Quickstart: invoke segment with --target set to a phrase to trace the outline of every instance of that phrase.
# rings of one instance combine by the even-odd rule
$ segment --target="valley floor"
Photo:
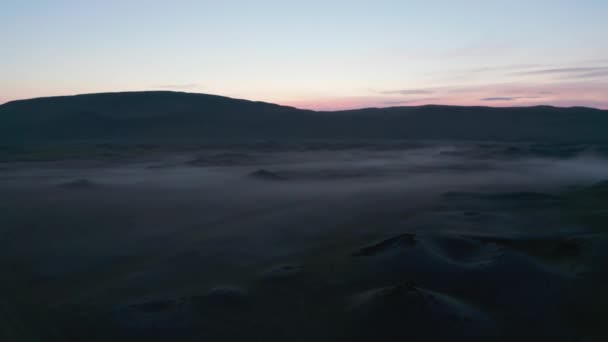
[[[119,157],[6,159],[0,165],[0,341],[328,341],[604,341],[608,339],[608,229],[608,162],[601,148],[590,146],[555,146],[484,144],[416,144],[399,146],[233,147],[128,154]]]

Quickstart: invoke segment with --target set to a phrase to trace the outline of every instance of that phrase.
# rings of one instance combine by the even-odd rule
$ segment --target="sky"
[[[435,104],[501,106],[522,106],[543,104],[559,106],[585,106],[608,109],[608,0],[602,0],[478,0],[347,1],[183,0],[2,0],[0,4],[0,103],[23,98],[101,92],[152,90],[168,90],[215,94],[320,110]]]

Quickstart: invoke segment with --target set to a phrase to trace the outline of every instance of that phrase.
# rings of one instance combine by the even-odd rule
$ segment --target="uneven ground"
[[[103,147],[92,152],[4,151],[0,171],[0,341],[431,341],[606,341],[608,337],[608,229],[608,161],[602,146],[470,144],[412,144],[374,145],[365,143],[347,145],[263,146],[145,151]]]

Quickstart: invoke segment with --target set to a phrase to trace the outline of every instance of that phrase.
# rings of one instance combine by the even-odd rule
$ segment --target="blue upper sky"
[[[413,105],[428,103],[475,105],[519,105],[550,104],[563,106],[580,105],[608,108],[608,0],[535,0],[487,1],[461,0],[392,1],[386,0],[365,1],[349,0],[270,1],[108,0],[3,0],[0,9],[0,103],[19,98],[92,92],[163,89],[210,93],[312,108],[330,109],[369,106]]]

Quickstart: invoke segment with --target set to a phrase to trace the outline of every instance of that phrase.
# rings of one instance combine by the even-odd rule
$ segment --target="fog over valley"
[[[73,336],[76,340],[93,332],[101,338],[125,338],[134,334],[146,340],[164,340],[173,336],[205,338],[244,338],[248,334],[277,337],[276,324],[285,326],[278,334],[286,339],[295,334],[328,341],[347,330],[353,339],[366,341],[378,336],[429,336],[440,340],[450,334],[480,341],[501,336],[507,328],[514,337],[526,339],[524,326],[536,322],[538,336],[577,335],[586,323],[578,320],[555,330],[555,323],[572,319],[570,306],[602,306],[604,276],[598,273],[607,257],[600,198],[606,195],[607,151],[603,145],[570,145],[487,143],[398,142],[376,144],[351,142],[200,147],[172,150],[144,147],[135,158],[121,147],[102,146],[84,155],[32,161],[35,150],[6,154],[0,168],[2,224],[1,264],[10,281],[3,283],[4,290],[21,295],[7,301],[17,320],[36,329],[32,336]],[[447,323],[448,330],[428,330],[430,321]],[[406,323],[391,322],[395,315],[409,317]],[[304,332],[298,327],[303,321],[314,326]],[[522,315],[522,304],[537,315]],[[243,330],[230,330],[232,323],[244,326]],[[486,296],[487,292],[500,291],[501,297]],[[582,296],[573,302],[571,290]],[[286,310],[280,323],[272,322]]]

